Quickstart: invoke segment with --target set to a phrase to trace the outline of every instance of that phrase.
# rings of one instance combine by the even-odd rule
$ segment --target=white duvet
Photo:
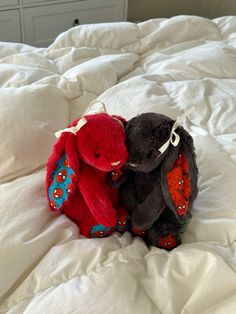
[[[169,19],[157,19],[138,24],[121,23],[80,26],[61,34],[48,49],[38,49],[20,44],[0,43],[0,248],[0,313],[50,314],[67,313],[91,314],[98,313],[147,314],[152,313],[181,314],[236,314],[236,17],[224,17],[212,20],[191,16],[179,16]],[[54,132],[63,128],[70,122],[84,113],[91,101],[97,98],[106,104],[109,113],[123,115],[126,119],[143,112],[154,111],[175,118],[191,107],[196,108],[185,121],[184,126],[194,138],[199,170],[199,194],[194,204],[192,220],[183,238],[183,244],[170,253],[153,247],[149,249],[140,237],[133,238],[128,232],[123,235],[116,233],[106,239],[85,239],[80,236],[76,225],[63,215],[52,214],[48,211],[45,193],[45,163],[55,139]]]

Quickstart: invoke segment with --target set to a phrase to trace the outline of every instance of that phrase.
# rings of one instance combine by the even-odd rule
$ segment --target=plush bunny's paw
[[[91,237],[94,238],[100,238],[109,236],[113,232],[114,228],[109,228],[104,226],[100,224],[98,224],[94,226],[93,227],[91,230]]]
[[[181,239],[178,232],[174,226],[170,224],[165,224],[161,225],[157,224],[149,231],[147,236],[147,240],[149,244],[169,251],[175,248],[179,245],[181,244]]]
[[[129,215],[127,210],[120,206],[117,209],[117,223],[115,227],[115,230],[123,233],[127,231],[129,231]]]
[[[144,230],[140,228],[136,227],[133,227],[132,229],[132,233],[135,235],[143,237],[147,234],[148,230]]]
[[[158,242],[157,243],[157,247],[166,249],[167,250],[171,250],[175,248],[179,245],[178,242],[178,240],[176,236],[172,234],[168,234],[168,235],[161,237],[160,238]]]

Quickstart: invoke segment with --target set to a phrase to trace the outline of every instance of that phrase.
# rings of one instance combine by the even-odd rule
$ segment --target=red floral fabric
[[[188,165],[186,157],[181,153],[180,153],[174,164],[173,168],[171,169],[167,175],[168,184],[171,196],[174,203],[176,207],[177,211],[180,216],[185,215],[188,209],[189,203],[190,202],[188,202],[191,190],[190,185],[190,180],[188,172]]]

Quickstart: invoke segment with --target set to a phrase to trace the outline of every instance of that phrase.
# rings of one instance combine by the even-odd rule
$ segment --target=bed
[[[155,19],[137,24],[128,22],[79,26],[59,35],[48,48],[36,48],[21,44],[0,43],[0,216],[0,313],[18,314],[57,313],[115,313],[218,314],[236,314],[236,17],[221,17],[213,20],[192,16],[177,16],[169,19]],[[193,207],[193,217],[183,237],[183,244],[170,252],[153,247],[149,248],[140,237],[133,237],[127,232],[122,235],[118,233],[104,239],[86,239],[80,236],[77,226],[65,216],[49,212],[45,192],[45,164],[55,139],[54,133],[84,113],[95,99],[104,103],[109,113],[122,115],[127,119],[141,113],[150,111],[165,114],[175,119],[193,106],[195,110],[183,124],[193,137],[196,149],[199,172],[199,193]]]

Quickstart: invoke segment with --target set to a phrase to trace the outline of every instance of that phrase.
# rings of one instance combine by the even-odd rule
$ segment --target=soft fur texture
[[[53,200],[49,194],[49,190],[58,167],[58,162],[63,154],[66,154],[67,165],[72,169],[74,173],[71,177],[72,183],[68,197],[58,210],[66,215],[78,224],[81,234],[87,237],[102,236],[112,233],[116,224],[119,226],[119,217],[124,222],[125,211],[123,207],[119,205],[118,193],[117,189],[109,186],[107,182],[107,172],[113,170],[118,170],[126,161],[128,156],[125,144],[125,131],[122,123],[123,119],[118,117],[113,117],[104,113],[85,115],[87,122],[75,135],[68,132],[63,132],[54,146],[52,154],[49,159],[47,165],[47,174],[46,185],[49,204],[51,210],[55,211],[55,206],[52,206]],[[71,126],[76,126],[79,119],[73,122]],[[92,233],[92,228],[95,228],[96,234]]]
[[[116,187],[120,186],[120,195],[123,203],[130,213],[131,217],[131,223],[133,232],[140,235],[144,235],[149,244],[168,249],[172,249],[181,243],[180,234],[180,228],[182,223],[186,223],[191,217],[191,210],[193,202],[197,195],[197,178],[198,172],[196,164],[193,142],[192,138],[182,127],[178,127],[176,131],[180,136],[180,142],[175,148],[171,143],[167,149],[162,155],[158,150],[169,138],[174,121],[164,115],[152,113],[145,113],[133,118],[127,123],[126,128],[127,145],[129,156],[125,176],[113,183]],[[183,213],[178,209],[171,196],[170,187],[168,181],[168,176],[174,180],[178,180],[169,172],[175,173],[176,167],[180,167],[182,172],[184,167],[187,169],[188,173],[183,173],[188,180],[189,184],[185,187],[180,180],[181,189],[189,189],[188,199],[184,200],[188,206]],[[172,193],[176,192],[172,186]]]

